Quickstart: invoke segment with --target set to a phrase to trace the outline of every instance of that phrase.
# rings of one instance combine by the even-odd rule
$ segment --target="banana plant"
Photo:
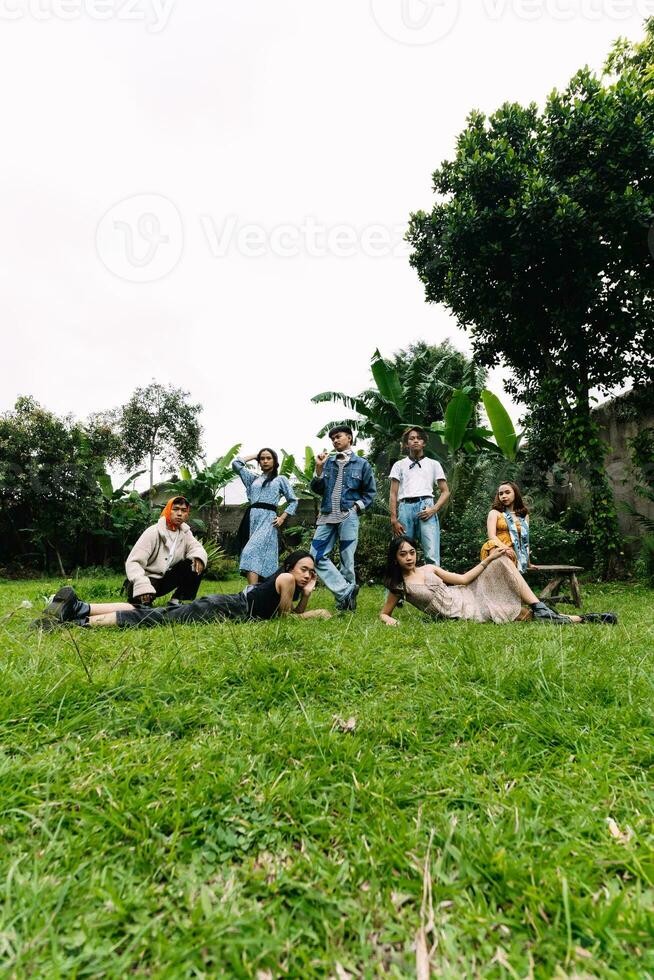
[[[519,450],[523,434],[516,433],[511,418],[497,396],[488,390],[484,389],[481,394],[484,407],[492,429],[493,436],[503,455],[511,461],[515,460]]]
[[[219,530],[219,508],[223,501],[222,491],[235,477],[231,464],[240,449],[240,444],[236,444],[211,464],[202,468],[195,466],[192,471],[189,467],[180,467],[180,479],[168,482],[165,486],[170,493],[185,496],[194,507],[207,509],[207,519],[208,535],[211,540],[218,540]]]
[[[147,472],[144,468],[133,473],[118,487],[114,488],[111,477],[108,473],[105,472],[97,475],[96,479],[103,497],[108,502],[115,502],[120,500],[129,495],[130,492],[126,488],[136,480],[140,476]]]
[[[501,455],[513,462],[516,458],[521,438],[515,431],[510,417],[498,397],[487,389],[482,390],[481,397],[491,428],[480,427],[476,423],[478,402],[474,401],[469,389],[458,389],[453,395],[446,409],[444,422],[433,422],[429,428],[436,437],[435,451],[437,456],[455,454],[461,451],[467,454],[484,451]]]
[[[320,497],[309,487],[315,471],[315,454],[311,447],[305,446],[304,460],[301,466],[297,463],[294,455],[282,450],[282,462],[280,468],[280,473],[292,481],[294,490],[300,498],[311,499],[314,505],[314,522],[317,517],[318,511],[318,502]]]
[[[373,354],[370,367],[375,387],[364,390],[357,397],[338,391],[324,391],[311,398],[314,403],[336,402],[342,404],[350,416],[329,422],[318,433],[319,438],[324,437],[333,425],[345,423],[350,425],[360,438],[373,440],[373,449],[398,441],[404,429],[413,424],[427,429],[437,410],[442,419],[446,405],[456,388],[445,379],[452,374],[454,362],[462,356],[446,345],[432,357],[429,348],[420,349],[412,359],[406,359],[403,380],[395,365],[384,359],[378,349]],[[471,363],[466,366],[464,377],[472,382],[471,392],[483,374],[477,366]]]
[[[94,529],[94,536],[104,539],[104,559],[107,560],[110,540],[118,542],[118,551],[124,555],[138,535],[158,516],[158,509],[152,508],[149,499],[145,499],[134,489],[127,489],[139,477],[148,471],[142,469],[131,474],[120,486],[114,487],[111,477],[107,472],[97,474],[96,480],[103,498],[103,525]]]
[[[410,365],[403,386],[396,368],[383,359],[376,349],[371,362],[371,371],[377,388],[362,392],[359,396],[349,396],[342,392],[326,391],[313,397],[313,403],[332,401],[339,402],[356,415],[340,421],[349,424],[361,437],[374,440],[378,445],[396,442],[406,428],[416,424],[434,434],[426,451],[445,463],[456,452],[472,453],[484,451],[501,454],[511,460],[515,459],[520,441],[507,412],[497,396],[485,388],[480,392],[475,383],[455,388],[444,382],[439,385],[434,373],[424,382],[424,365],[417,361]],[[425,417],[425,406],[437,400],[443,407],[442,420],[433,421]],[[483,402],[491,429],[478,425],[479,408]],[[475,365],[470,364],[470,381],[479,381]],[[336,422],[329,422],[317,434],[322,438]],[[447,359],[447,354],[438,365],[445,371]]]
[[[306,445],[303,465],[299,466],[294,455],[282,449],[282,462],[280,466],[280,474],[292,480],[294,489],[299,497],[316,499],[317,495],[310,489],[310,483],[315,470],[315,454],[310,447]]]

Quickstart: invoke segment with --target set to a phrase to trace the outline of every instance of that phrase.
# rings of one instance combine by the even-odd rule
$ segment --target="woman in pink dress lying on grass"
[[[617,623],[617,617],[612,613],[577,615],[568,616],[559,614],[541,602],[531,589],[508,556],[509,547],[494,548],[485,559],[464,574],[457,574],[433,565],[417,566],[416,542],[408,536],[403,535],[393,539],[389,547],[384,583],[389,591],[380,615],[381,620],[389,626],[396,626],[398,621],[391,616],[401,598],[434,618],[469,620],[479,622],[507,623],[526,618],[542,623],[573,624],[587,622]],[[525,616],[523,606],[530,606],[531,616]]]

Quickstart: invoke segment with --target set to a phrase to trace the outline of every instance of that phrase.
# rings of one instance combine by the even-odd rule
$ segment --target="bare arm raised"
[[[276,590],[280,596],[280,600],[278,612],[280,616],[292,614],[306,619],[311,618],[331,618],[331,614],[327,610],[321,609],[306,611],[310,596],[316,585],[316,579],[315,574],[307,585],[302,589],[302,593],[295,607],[293,607],[293,599],[296,587],[296,581],[291,573],[285,572],[278,576],[275,584]]]

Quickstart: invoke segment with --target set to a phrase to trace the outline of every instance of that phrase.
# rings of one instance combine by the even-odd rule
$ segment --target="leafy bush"
[[[593,564],[592,548],[584,530],[578,530],[566,528],[561,524],[536,514],[530,517],[530,537],[532,561],[536,564],[577,564],[590,569]]]
[[[238,560],[227,555],[224,549],[214,541],[205,539],[202,543],[207,553],[208,562],[205,574],[205,578],[210,581],[222,581],[233,577],[238,574]]]
[[[106,513],[104,526],[94,532],[97,537],[104,537],[106,544],[105,561],[110,560],[112,555],[116,557],[117,564],[122,564],[131,549],[144,530],[159,519],[161,508],[157,506],[153,507],[150,502],[133,490],[121,498],[106,502]]]
[[[486,522],[488,507],[487,503],[476,500],[468,503],[461,512],[448,511],[443,517],[441,524],[441,566],[449,570],[460,573],[468,569],[478,562],[481,547],[487,539]]]
[[[592,567],[592,550],[584,530],[568,529],[561,523],[549,519],[536,511],[530,514],[530,549],[532,560],[535,564],[577,564],[587,568]],[[441,560],[444,568],[457,572],[463,572],[479,561],[481,545],[487,540],[486,523],[488,507],[479,503],[470,503],[461,514],[448,514],[443,524],[441,538]]]
[[[296,550],[309,550],[312,541],[315,533],[315,524],[296,524],[289,528],[282,529],[280,544],[280,559],[290,553]]]
[[[239,568],[237,560],[226,556],[216,562],[211,564],[205,574],[206,581],[224,581],[238,576],[238,572]]]
[[[360,581],[371,582],[380,582],[385,568],[388,546],[392,536],[388,517],[380,514],[370,514],[361,521],[355,564],[357,577]]]
[[[117,575],[124,575],[124,564],[117,559],[110,564],[104,564],[79,567],[75,568],[73,575],[73,579],[105,579]]]
[[[647,534],[641,539],[639,556],[635,563],[634,570],[637,577],[643,580],[649,585],[654,587],[654,534]]]

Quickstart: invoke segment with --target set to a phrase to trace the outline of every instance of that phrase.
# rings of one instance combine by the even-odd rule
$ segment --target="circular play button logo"
[[[457,21],[460,9],[460,0],[371,0],[371,9],[372,15],[379,27],[389,38],[406,45],[429,45],[441,40],[451,32]]]

